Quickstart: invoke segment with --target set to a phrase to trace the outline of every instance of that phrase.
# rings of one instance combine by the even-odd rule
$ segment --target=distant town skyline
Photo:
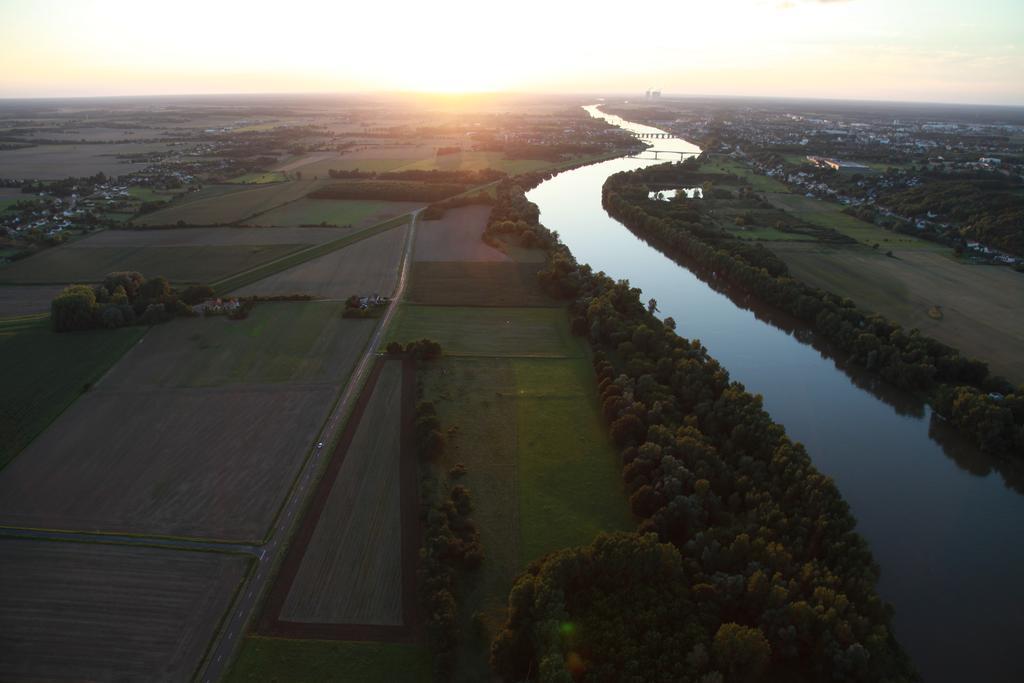
[[[693,6],[656,0],[637,6],[522,1],[495,15],[468,1],[351,6],[340,3],[303,3],[294,9],[270,2],[178,2],[172,8],[116,0],[75,2],[0,0],[0,98],[132,95],[324,92],[633,92],[640,96],[650,87],[671,95],[795,97],[1024,105],[1024,4],[1016,0],[981,0],[966,7],[962,2],[915,0],[730,0]]]

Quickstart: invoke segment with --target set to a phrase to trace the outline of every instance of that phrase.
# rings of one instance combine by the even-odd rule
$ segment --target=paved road
[[[411,261],[417,220],[421,209],[413,213],[396,290],[333,412],[328,419],[318,439],[325,444],[324,448],[316,450],[308,460],[297,483],[293,488],[266,543],[261,547],[262,553],[257,555],[255,569],[241,589],[229,616],[211,648],[209,657],[198,679],[204,683],[213,683],[223,676],[243,638],[246,628],[271,580],[274,569],[314,486],[317,472],[344,424],[344,420],[355,404],[381,343],[405,290]]]

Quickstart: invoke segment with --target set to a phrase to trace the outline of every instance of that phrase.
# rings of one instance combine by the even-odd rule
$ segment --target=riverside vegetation
[[[659,166],[615,174],[604,183],[603,204],[612,216],[671,258],[703,274],[735,286],[813,326],[815,332],[832,342],[855,362],[899,388],[926,395],[937,412],[948,419],[983,451],[996,455],[1024,454],[1024,390],[990,374],[984,362],[966,358],[956,350],[914,330],[907,331],[880,315],[860,310],[854,302],[790,278],[786,264],[763,245],[735,239],[703,224],[698,202],[649,202],[647,183],[689,182],[699,161],[688,161],[676,166]]]
[[[549,294],[569,302],[573,332],[590,340],[609,435],[620,450],[625,482],[638,533],[599,536],[590,546],[554,552],[529,566],[512,587],[505,626],[492,643],[491,664],[502,679],[589,680],[744,681],[761,675],[768,680],[913,681],[914,670],[891,632],[891,609],[877,595],[878,568],[835,484],[816,470],[802,445],[793,443],[762,408],[761,399],[748,393],[698,344],[675,335],[673,321],[657,319],[635,289],[577,262],[556,235],[539,223],[538,210],[523,193],[546,178],[545,174],[531,174],[500,182],[485,240],[513,237],[548,250],[548,266],[538,275]]]

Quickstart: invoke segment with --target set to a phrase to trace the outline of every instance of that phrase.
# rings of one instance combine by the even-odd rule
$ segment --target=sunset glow
[[[530,91],[561,92],[638,92],[652,86],[674,94],[811,96],[1006,103],[1024,103],[1024,56],[1021,51],[1024,4],[1010,0],[984,0],[973,5],[971,22],[961,20],[962,3],[936,2],[728,0],[714,3],[646,2],[641,10],[625,4],[520,2],[512,12],[468,2],[391,3],[383,13],[378,5],[323,2],[287,6],[268,2],[182,2],[171,5],[98,0],[72,3],[5,0],[0,6],[0,97],[186,93],[388,91],[451,92]]]

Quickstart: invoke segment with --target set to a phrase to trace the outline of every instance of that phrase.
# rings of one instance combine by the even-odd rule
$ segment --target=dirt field
[[[444,216],[439,220],[421,221],[417,231],[414,255],[415,261],[440,262],[460,261],[501,262],[512,261],[509,256],[486,244],[481,239],[491,210],[490,206],[467,206],[446,211]]]
[[[283,227],[277,228],[259,228],[206,227],[202,228],[183,228],[140,230],[107,230],[83,239],[68,243],[60,248],[78,249],[104,247],[142,247],[194,246],[238,246],[318,244],[337,239],[339,232],[320,228]]]
[[[806,245],[773,245],[772,249],[786,262],[794,276],[808,283],[850,298],[865,309],[878,312],[909,329],[914,327],[931,336],[989,364],[992,371],[1018,383],[1024,381],[1024,276],[1007,268],[963,265],[937,253],[926,251],[896,252],[897,258],[890,258],[869,249],[828,249]],[[942,319],[929,318],[928,310],[937,305],[941,307]]]
[[[80,398],[0,473],[0,523],[22,526],[245,540],[260,540],[270,525],[298,467],[309,452],[341,383],[345,380],[374,327],[373,321],[340,319],[340,304],[289,304],[258,305],[248,320],[202,319],[178,320],[155,328],[92,389]]]
[[[217,192],[217,188],[210,188],[207,195],[190,197],[181,202],[135,219],[135,223],[141,225],[176,225],[180,220],[189,225],[199,226],[222,225],[239,222],[288,202],[298,200],[326,181],[304,180],[251,186],[242,185],[229,186],[229,190]]]
[[[248,560],[240,556],[138,547],[7,539],[0,540],[0,681],[190,681],[222,616],[247,569]]]
[[[446,306],[558,306],[559,302],[551,298],[541,289],[537,276],[542,264],[534,263],[502,262],[445,262],[419,261],[412,264],[410,285],[407,297],[410,302],[429,305]]]
[[[395,216],[411,212],[423,206],[423,203],[367,200],[302,199],[260,215],[250,221],[253,225],[268,226],[286,226],[319,225],[324,222],[327,226],[338,227],[350,226],[357,228],[375,224]]]
[[[51,248],[28,258],[0,266],[0,283],[34,284],[84,282],[98,282],[109,272],[127,270],[138,271],[149,277],[164,276],[175,285],[183,283],[208,283],[276,259],[302,248],[301,244],[273,244],[275,245],[211,246],[111,247],[76,248],[67,246]]]
[[[376,294],[391,296],[397,283],[398,269],[409,228],[403,227],[387,231],[276,274],[239,289],[235,294],[242,296],[260,295],[267,296],[301,293],[327,299],[343,299],[356,294]]]
[[[51,301],[62,289],[61,285],[42,285],[38,286],[0,286],[0,318],[21,316],[49,311]]]
[[[146,163],[134,163],[115,157],[120,154],[136,154],[170,149],[166,143],[125,143],[117,144],[44,145],[19,149],[0,151],[0,178],[26,178],[52,180],[70,177],[90,176],[102,172],[112,177],[145,169]]]
[[[315,623],[397,625],[403,624],[400,493],[401,417],[402,361],[386,361],[384,365],[334,483],[280,613],[280,620]]]

